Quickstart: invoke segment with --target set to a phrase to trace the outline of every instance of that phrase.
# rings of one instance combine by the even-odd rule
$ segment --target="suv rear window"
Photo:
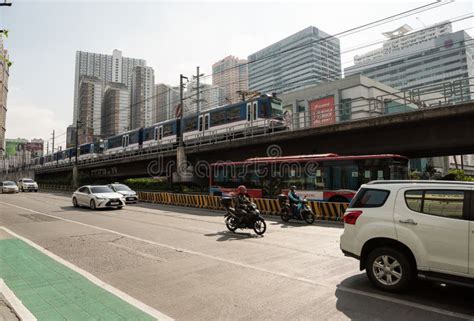
[[[454,190],[410,190],[405,192],[405,200],[408,208],[413,211],[436,216],[440,216],[449,218],[462,219],[463,217],[463,212],[465,193],[464,191]]]
[[[357,194],[350,204],[348,208],[372,208],[379,207],[383,206],[387,199],[390,193],[389,191],[385,190],[361,188]]]

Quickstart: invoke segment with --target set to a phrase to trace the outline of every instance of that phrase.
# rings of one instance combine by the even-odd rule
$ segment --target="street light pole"
[[[183,134],[184,130],[183,128],[183,124],[184,104],[184,92],[183,94],[184,85],[183,81],[184,79],[188,80],[189,79],[181,74],[180,75],[180,103],[179,108],[180,108],[179,112],[176,117],[178,117],[177,122],[179,122],[179,145],[180,147],[184,146],[183,141]]]
[[[75,164],[77,167],[78,161],[78,140],[79,134],[78,136],[79,126],[83,124],[78,120],[76,120],[75,140]]]

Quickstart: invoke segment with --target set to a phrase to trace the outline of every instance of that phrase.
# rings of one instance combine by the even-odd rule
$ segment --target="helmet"
[[[243,185],[239,185],[237,189],[238,193],[247,193],[247,188]]]
[[[296,186],[292,185],[290,188],[291,192],[292,191],[296,190]]]

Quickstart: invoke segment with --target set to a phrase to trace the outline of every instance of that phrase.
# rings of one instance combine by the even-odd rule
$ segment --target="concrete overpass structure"
[[[195,166],[198,162],[237,161],[258,156],[267,156],[268,147],[276,144],[283,155],[311,154],[332,152],[344,155],[355,155],[392,153],[399,154],[412,158],[441,156],[445,155],[474,154],[474,101],[460,104],[441,107],[420,109],[415,111],[357,120],[291,131],[276,132],[270,135],[262,135],[195,145],[184,147],[188,162]],[[148,153],[142,152],[119,159],[111,159],[78,165],[79,176],[87,181],[110,180],[129,177],[162,176],[176,171],[176,149],[158,153]],[[72,164],[67,166],[35,169],[37,180],[50,180],[58,177],[67,182],[72,179]]]

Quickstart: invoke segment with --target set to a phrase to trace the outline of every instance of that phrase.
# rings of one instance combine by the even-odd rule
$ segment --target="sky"
[[[72,123],[75,62],[75,54],[77,50],[109,54],[115,49],[120,49],[125,57],[142,58],[155,70],[155,83],[179,84],[179,73],[189,76],[195,74],[196,66],[200,66],[202,73],[209,75],[213,63],[229,55],[245,58],[255,52],[309,26],[314,26],[330,34],[334,34],[414,8],[428,4],[435,1],[405,1],[401,0],[355,1],[328,0],[324,1],[168,1],[40,1],[8,0],[14,4],[10,7],[0,7],[0,29],[9,29],[9,36],[4,42],[13,64],[10,70],[6,138],[37,138],[50,139],[54,129],[56,134],[56,146],[65,145],[66,127]],[[443,6],[394,21],[340,38],[342,55],[341,59],[343,68],[352,65],[353,56],[375,48],[381,44],[355,51],[347,51],[364,44],[370,44],[383,39],[382,32],[394,30],[406,23],[414,29],[474,12],[474,1],[449,1]],[[474,29],[474,17],[453,24],[453,31],[465,29],[472,37]],[[210,82],[210,76],[205,81]]]

